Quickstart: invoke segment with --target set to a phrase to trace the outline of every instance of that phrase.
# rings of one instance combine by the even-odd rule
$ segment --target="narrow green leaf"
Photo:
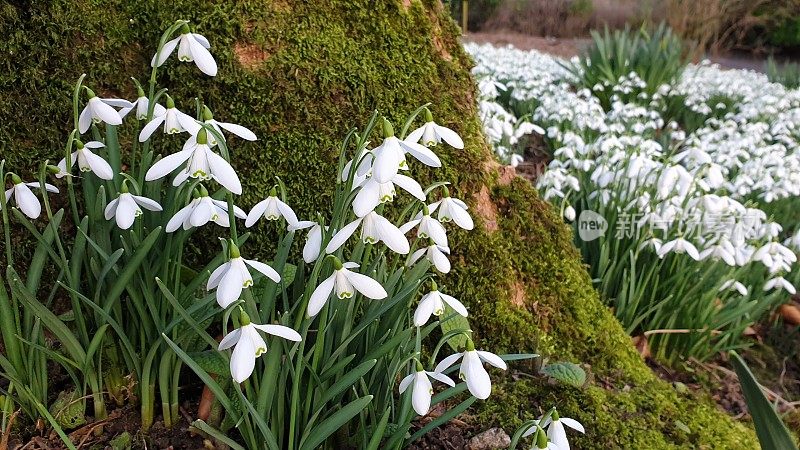
[[[308,438],[301,443],[300,450],[316,450],[325,440],[362,411],[373,399],[373,395],[368,395],[357,399],[349,403],[308,432]]]
[[[747,403],[748,409],[753,419],[759,441],[763,450],[797,450],[797,446],[793,440],[788,430],[769,401],[762,392],[761,387],[747,365],[735,351],[730,351],[731,359]]]

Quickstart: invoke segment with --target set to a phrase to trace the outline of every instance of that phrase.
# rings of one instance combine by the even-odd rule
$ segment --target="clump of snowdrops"
[[[483,117],[488,137],[503,136],[497,155],[508,162],[508,153],[520,153],[524,148],[505,145],[515,126],[524,121],[543,130],[542,142],[551,156],[549,167],[537,180],[539,191],[574,225],[576,241],[599,288],[629,333],[648,336],[651,349],[663,359],[672,360],[682,357],[708,358],[720,351],[748,344],[742,335],[748,327],[795,293],[798,277],[795,265],[799,242],[796,196],[800,193],[800,135],[795,124],[800,110],[800,92],[770,82],[764,75],[742,70],[724,70],[707,63],[685,67],[679,78],[656,87],[633,71],[585,88],[580,74],[564,70],[568,63],[538,52],[467,44],[477,63],[474,70],[482,88],[481,110],[494,112]],[[595,240],[580,239],[581,212],[594,211],[607,222],[606,234]]]
[[[181,102],[157,86],[159,68],[171,60],[193,64],[206,76],[215,76],[218,69],[208,40],[180,20],[164,31],[152,60],[149,82],[143,86],[133,79],[138,95],[134,101],[99,97],[80,76],[73,94],[74,128],[66,140],[61,162],[44,161],[29,181],[0,163],[0,178],[9,186],[2,207],[7,267],[5,282],[0,284],[0,325],[5,351],[0,357],[0,375],[8,381],[1,400],[4,431],[20,409],[28,419],[45,418],[71,448],[75,448],[50,410],[50,363],[58,363],[72,382],[74,402],[84,414],[87,397],[96,421],[106,417],[107,402],[139,401],[144,431],[153,424],[157,403],[167,428],[178,421],[183,368],[190,368],[215,396],[216,413],[192,426],[235,449],[297,449],[340,448],[345,443],[363,448],[399,448],[466,410],[474,401],[488,399],[493,387],[487,367],[506,370],[506,361],[536,357],[528,354],[498,356],[475,345],[469,327],[468,310],[447,288],[452,227],[474,228],[466,203],[452,196],[445,181],[424,188],[412,177],[415,171],[442,166],[435,151],[440,145],[465,146],[456,132],[436,123],[427,105],[413,112],[399,129],[376,112],[363,130],[351,130],[341,143],[337,171],[330,174],[335,193],[330,210],[301,221],[289,204],[290,191],[275,173],[275,185],[263,187],[266,197],[247,212],[235,203],[243,185],[234,167],[236,146],[258,137],[243,125],[224,122],[199,100]],[[253,260],[245,229],[261,222],[279,230],[275,253],[270,261]],[[185,250],[199,228],[211,228],[219,237],[220,251],[199,268],[189,265]],[[30,261],[15,261],[10,240],[14,226],[26,228],[38,244]],[[452,407],[412,433],[411,421],[442,402]],[[129,148],[117,134],[124,121],[133,122],[136,131]],[[66,208],[54,209],[50,193],[66,193]],[[300,260],[291,261],[296,238],[304,235]],[[57,299],[69,305],[63,314],[52,312]]]

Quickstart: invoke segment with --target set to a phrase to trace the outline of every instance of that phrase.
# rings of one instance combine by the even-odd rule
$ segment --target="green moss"
[[[149,60],[162,28],[178,18],[188,19],[209,39],[220,69],[217,78],[204,77],[190,64],[167,63],[159,79],[183,110],[193,109],[193,96],[201,94],[218,119],[248,125],[261,139],[253,144],[231,139],[234,166],[242,175],[245,194],[236,202],[247,208],[265,196],[277,175],[290,187],[289,202],[304,218],[328,208],[338,142],[352,126],[362,126],[375,108],[397,121],[421,104],[430,101],[437,121],[459,131],[467,145],[463,151],[437,147],[445,167],[435,177],[455,183],[454,194],[470,202],[479,227],[469,234],[457,232],[452,236],[454,269],[441,283],[471,307],[473,326],[484,347],[500,352],[536,351],[555,359],[589,364],[596,381],[584,390],[565,389],[526,379],[497,385],[497,395],[475,412],[488,422],[511,425],[552,404],[586,423],[588,433],[580,448],[656,448],[690,444],[721,448],[755,442],[753,432],[735,424],[706,399],[681,399],[665,384],[657,381],[633,350],[625,333],[596,296],[567,228],[525,180],[504,184],[490,168],[491,154],[480,131],[468,56],[461,50],[457,29],[437,0],[375,1],[370,0],[201,2],[179,1],[62,0],[0,5],[0,50],[7,69],[0,72],[0,140],[8,165],[21,173],[42,158],[60,159],[62,143],[70,128],[72,83],[85,71],[87,84],[102,96],[135,97],[128,76],[147,79]],[[275,239],[268,226],[261,227],[248,245],[248,255],[270,259]],[[174,151],[180,140],[156,137],[156,148],[166,153]],[[674,426],[675,419],[683,421],[691,431],[684,435]],[[416,174],[429,182],[431,171],[418,170]]]

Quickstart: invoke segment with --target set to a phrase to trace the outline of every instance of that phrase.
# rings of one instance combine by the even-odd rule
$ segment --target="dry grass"
[[[662,14],[667,23],[680,35],[696,44],[699,50],[717,52],[740,46],[747,41],[748,35],[756,29],[765,25],[763,18],[757,17],[755,13],[769,4],[771,9],[776,2],[772,0],[668,0],[663,3],[663,9],[655,14]]]

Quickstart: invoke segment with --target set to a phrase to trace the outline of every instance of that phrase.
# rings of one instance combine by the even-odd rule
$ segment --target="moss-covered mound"
[[[437,0],[332,0],[322,1],[256,0],[234,2],[58,0],[50,2],[5,2],[0,8],[0,49],[5,67],[0,73],[0,150],[11,168],[21,171],[43,157],[57,158],[71,124],[71,86],[82,72],[88,73],[86,83],[103,96],[135,97],[129,74],[146,80],[149,60],[161,30],[177,18],[189,19],[211,41],[220,69],[216,79],[201,76],[193,65],[169,63],[160,79],[183,109],[191,109],[193,96],[200,93],[219,119],[248,125],[261,139],[255,143],[234,142],[234,165],[243,176],[245,194],[239,204],[250,207],[266,193],[274,175],[280,176],[290,188],[290,203],[306,217],[328,206],[338,142],[351,126],[362,126],[376,107],[396,121],[421,104],[431,100],[436,120],[459,131],[467,145],[465,151],[437,148],[445,166],[441,178],[456,182],[456,194],[470,202],[479,228],[472,233],[454,236],[454,271],[445,279],[448,289],[471,306],[473,327],[486,347],[500,352],[537,351],[551,358],[590,365],[594,380],[584,389],[551,386],[540,378],[525,377],[496,386],[496,394],[476,411],[485,427],[498,423],[510,425],[539,414],[540,410],[556,404],[563,415],[580,419],[587,427],[587,436],[575,438],[578,448],[754,448],[755,434],[717,410],[707,399],[683,398],[668,385],[656,380],[634,351],[627,336],[599,300],[573,246],[569,231],[527,182],[500,174],[481,134],[475,106],[475,89],[469,74],[470,61],[459,45],[459,31]],[[256,244],[269,254],[272,236],[267,232],[259,233]]]

